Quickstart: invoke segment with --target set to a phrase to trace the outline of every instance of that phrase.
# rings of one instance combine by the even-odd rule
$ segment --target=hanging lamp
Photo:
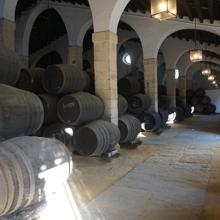
[[[177,16],[177,4],[176,0],[151,0],[151,15],[152,17],[157,19],[161,21],[161,20],[165,20],[178,17]]]
[[[211,68],[207,66],[207,68],[206,66],[203,70],[202,68],[202,72],[201,72],[203,76],[207,76],[211,75]]]
[[[195,45],[193,49],[190,50],[190,58],[191,62],[198,62],[203,60],[203,52],[202,50],[198,48],[197,43],[197,32],[196,27],[197,29],[196,23],[196,19],[195,17],[195,22],[194,37],[194,41]]]
[[[210,81],[216,80],[215,79],[214,75],[210,75],[208,78],[209,82]]]

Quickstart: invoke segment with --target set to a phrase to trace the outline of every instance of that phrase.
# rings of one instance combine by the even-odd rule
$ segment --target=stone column
[[[29,66],[29,57],[24,55],[23,55],[18,56],[20,57],[20,63],[21,67],[26,68],[30,67]]]
[[[9,48],[13,50],[15,50],[15,31],[16,25],[14,21],[6,20],[8,19],[1,18],[0,21],[0,43]]]
[[[112,32],[108,31],[102,32],[97,32],[93,34],[94,54],[94,59],[95,81],[95,85],[96,95],[100,97],[103,101],[105,105],[105,109],[104,118],[109,121],[117,125],[118,123],[118,105],[117,82],[117,45],[118,39],[117,35]]]
[[[153,111],[158,112],[158,88],[157,71],[157,59],[155,58],[144,59],[144,73],[145,89],[145,93],[148,94],[151,99],[151,108],[149,108]]]
[[[185,104],[186,104],[186,76],[183,74],[184,75],[180,75],[179,78],[179,95],[182,99]]]
[[[171,103],[170,102],[171,106],[176,107],[176,86],[175,73],[175,69],[173,68],[171,68],[166,70],[167,72],[166,84],[167,90],[167,94],[169,98]]]
[[[82,52],[83,50],[81,46],[76,45],[74,46],[69,46],[68,51],[69,55],[68,53],[68,64],[70,64],[75,65],[81,69],[83,68],[83,63]]]
[[[187,89],[193,89],[193,81],[191,80],[187,80],[187,86],[186,84]]]

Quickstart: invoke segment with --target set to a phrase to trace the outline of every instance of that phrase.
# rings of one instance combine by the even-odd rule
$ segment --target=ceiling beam
[[[200,22],[203,22],[202,10],[201,5],[199,0],[194,0],[194,1],[196,12]]]
[[[214,21],[214,0],[208,0],[208,10],[210,19],[210,23],[213,23]]]

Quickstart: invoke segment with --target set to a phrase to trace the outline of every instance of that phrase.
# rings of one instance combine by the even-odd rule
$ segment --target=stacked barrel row
[[[151,101],[148,95],[147,94],[143,94],[143,86],[141,82],[133,76],[129,75],[119,80],[118,85],[118,91],[121,96],[124,96],[128,103],[127,113],[132,116],[137,118],[141,123],[141,126],[143,130],[147,131],[151,131],[153,132],[158,130],[161,126],[161,118],[159,114],[155,112],[151,111],[150,112]]]
[[[167,89],[165,86],[161,85],[158,88],[159,103],[159,107],[164,110],[167,111],[170,116],[175,115],[175,117],[174,117],[176,122],[180,122],[184,120],[184,119],[192,116],[192,106],[187,103],[184,103],[184,100],[179,95],[178,89],[176,89],[176,107],[171,106],[170,101],[167,95]]]
[[[41,77],[41,84],[37,88],[43,88],[44,93],[39,93],[40,89],[34,90],[38,95],[44,107],[44,124],[37,133],[39,136],[50,137],[55,137],[67,145],[72,152],[76,152],[82,155],[96,155],[98,156],[111,150],[118,143],[120,136],[119,129],[115,125],[101,119],[104,113],[104,104],[100,98],[85,91],[89,87],[90,81],[88,75],[73,65],[61,64],[57,65],[52,65],[42,72]],[[25,85],[24,80],[20,78],[18,86]],[[25,72],[34,73],[33,69]],[[35,78],[33,74],[29,74],[34,78]],[[27,86],[23,86],[24,89]]]
[[[165,86],[161,85],[159,85],[158,88],[158,100],[159,114],[161,115],[163,124],[163,127],[166,128],[166,123],[169,119],[169,115],[173,115],[171,119],[172,121],[177,120],[176,115],[176,113],[177,109],[171,106],[169,96],[168,98],[167,92],[167,88]]]
[[[215,105],[211,103],[211,98],[205,94],[205,90],[200,88],[195,91],[191,90],[187,90],[187,102],[195,107],[195,113],[204,114],[211,114],[215,113],[216,109],[216,107]]]
[[[32,134],[38,130],[43,123],[44,117],[44,113],[43,106],[38,96],[30,92],[13,87],[19,79],[20,72],[19,59],[15,53],[4,47],[0,47],[0,99],[1,103],[0,108],[0,181],[1,188],[0,193],[0,216],[7,216],[45,199],[46,195],[53,192],[52,188],[66,181],[70,174],[72,169],[72,161],[70,153],[62,143],[56,140],[36,137],[24,136]],[[55,183],[48,179],[48,172],[51,179],[59,176]]]

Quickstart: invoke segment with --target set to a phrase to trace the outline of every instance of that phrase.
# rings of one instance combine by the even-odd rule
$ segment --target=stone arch
[[[187,80],[192,80],[194,73],[195,73],[200,70],[206,66],[206,63],[210,63],[212,66],[213,64],[212,69],[216,69],[220,70],[220,61],[216,59],[215,60],[211,59],[205,59],[204,62],[202,62],[194,63],[189,66],[188,67],[186,75],[187,73]]]
[[[187,50],[179,59],[177,64],[177,68],[182,72],[182,75],[187,75],[187,73],[189,69],[192,65],[196,64],[197,63],[192,63],[189,58],[189,54]],[[220,60],[216,58],[205,57],[203,60],[203,62],[215,63],[216,64],[220,64]],[[211,51],[212,53],[212,51],[206,48],[202,48],[205,50],[203,51],[209,51],[207,52]],[[196,62],[201,64],[202,62]]]
[[[178,38],[167,37],[161,46],[161,50],[164,52],[167,65],[168,66],[171,68],[175,68],[181,56],[185,54],[190,48],[194,47],[194,43],[191,39],[190,41],[182,40],[176,39]],[[220,52],[219,48],[218,48],[213,45],[208,46],[206,43],[200,44],[199,42],[198,45],[202,48],[209,48],[207,49],[213,52],[219,51],[220,54]],[[206,31],[212,33],[217,34],[215,35],[220,35],[220,32],[214,30],[214,27],[212,28],[201,25],[204,28],[198,28],[198,30]],[[182,28],[179,30],[184,30],[188,29],[194,30],[191,28]],[[170,53],[170,48],[174,48],[172,50],[172,53]],[[175,31],[171,33],[170,34],[169,36],[173,33],[177,32]],[[173,45],[176,44],[176,46]]]
[[[44,3],[40,3],[42,4],[39,4],[28,13],[27,17],[22,17],[18,25],[21,27],[19,28],[18,26],[19,33],[16,33],[18,37],[16,37],[20,40],[20,44],[17,44],[17,49],[16,49],[18,53],[23,55],[28,56],[29,54],[29,44],[32,28],[36,20],[39,16],[40,14],[49,9],[51,9],[55,10],[60,17],[64,24],[67,31],[68,41],[70,40],[69,35],[68,26],[66,25],[65,18],[64,14],[57,8],[52,5],[50,6],[52,7],[48,8],[48,5]]]
[[[82,46],[83,45],[83,41],[86,34],[89,29],[93,24],[93,20],[91,19],[87,21],[81,28],[78,35],[77,40],[77,44],[78,46]]]
[[[117,29],[120,18],[125,8],[130,1],[131,0],[115,0],[107,1],[93,0],[89,0],[90,5],[92,12],[94,26],[94,30],[95,32],[106,31],[110,31],[114,33],[117,33]],[[103,13],[103,8],[108,9],[104,11]]]

